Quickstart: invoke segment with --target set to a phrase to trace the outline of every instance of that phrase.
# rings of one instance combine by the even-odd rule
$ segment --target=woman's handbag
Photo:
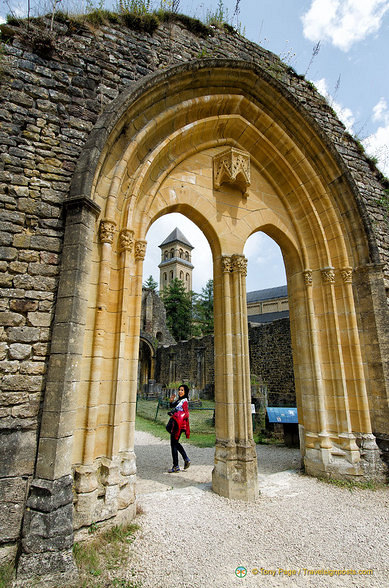
[[[174,419],[171,417],[168,422],[166,426],[166,429],[169,434],[171,434],[173,429],[174,423]]]

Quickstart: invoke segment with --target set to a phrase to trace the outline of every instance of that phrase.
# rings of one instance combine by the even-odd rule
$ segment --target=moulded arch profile
[[[137,84],[117,100],[115,113],[112,107],[106,117],[105,125],[100,121],[98,128],[105,137],[105,145],[97,156],[96,150],[90,150],[90,159],[94,159],[82,184],[94,186],[91,196],[104,208],[104,200],[117,202],[107,211],[123,210],[123,200],[129,202],[124,223],[133,221],[132,212],[138,207],[140,199],[146,198],[150,216],[154,214],[151,203],[156,189],[179,161],[208,146],[229,144],[247,150],[254,159],[264,175],[278,184],[278,189],[285,199],[294,198],[293,213],[297,218],[302,200],[310,203],[313,212],[305,221],[313,239],[321,231],[334,230],[334,221],[345,209],[359,226],[359,239],[343,243],[341,226],[337,230],[335,255],[343,265],[352,256],[357,264],[369,257],[368,246],[361,223],[367,216],[358,214],[359,202],[353,197],[351,183],[336,191],[335,183],[328,189],[329,184],[347,173],[342,161],[319,126],[287,92],[284,86],[259,66],[233,60],[207,60],[196,63],[174,66],[162,74],[156,74]],[[323,227],[318,226],[314,210],[329,216]],[[143,237],[146,230],[138,224],[135,228],[138,239]],[[83,186],[75,181],[71,192],[83,191]],[[323,205],[330,195],[336,206]],[[349,238],[354,238],[357,232],[353,230],[345,231]],[[80,170],[85,167],[86,154],[80,164]],[[342,222],[350,222],[345,215]],[[299,205],[298,194],[302,191]]]

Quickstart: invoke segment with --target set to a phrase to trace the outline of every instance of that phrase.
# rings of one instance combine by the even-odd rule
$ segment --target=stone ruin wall
[[[176,63],[204,56],[238,58],[261,63],[269,73],[283,83],[288,99],[304,105],[308,114],[315,118],[350,170],[370,217],[389,286],[389,249],[387,241],[387,211],[379,203],[384,194],[380,180],[343,126],[334,116],[330,108],[314,89],[271,53],[234,34],[218,31],[205,38],[197,37],[178,24],[163,24],[151,35],[128,30],[121,26],[104,26],[97,28],[55,23],[56,39],[53,54],[42,57],[33,52],[26,42],[19,40],[16,27],[3,26],[4,51],[1,59],[0,88],[0,282],[1,297],[0,318],[0,425],[3,436],[0,468],[0,543],[11,546],[19,538],[25,498],[34,469],[39,428],[39,417],[44,388],[64,229],[63,203],[67,196],[75,165],[92,127],[106,107],[131,83],[150,73]]]
[[[166,311],[161,299],[156,292],[146,288],[142,288],[141,326],[141,332],[150,336],[153,340],[153,344],[157,346],[157,340],[161,344],[170,345],[175,343],[174,339],[167,327],[166,322]]]
[[[172,381],[177,381],[187,382],[198,388],[202,388],[201,384],[198,377],[198,354],[201,353],[204,358],[204,373],[205,387],[209,394],[213,397],[214,383],[214,340],[213,335],[209,335],[202,337],[194,337],[186,341],[180,341],[173,345],[159,347],[157,351],[157,359],[156,378],[159,383],[167,386]],[[172,374],[171,366],[173,361],[175,368]]]
[[[249,325],[249,340],[250,368],[251,376],[256,376],[258,380],[268,387],[268,406],[296,406],[296,396],[295,392],[289,318],[285,318],[261,325]],[[176,380],[190,383],[198,387],[198,369],[197,356],[200,349],[204,354],[204,359],[206,390],[208,394],[214,390],[214,339],[212,335],[200,338],[194,338],[169,346],[160,347],[157,352],[157,381],[164,385],[169,384],[171,362],[173,355],[176,369]]]

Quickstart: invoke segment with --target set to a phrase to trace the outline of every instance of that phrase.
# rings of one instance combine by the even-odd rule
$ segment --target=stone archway
[[[141,331],[140,336],[139,354],[138,363],[138,385],[137,389],[139,393],[143,393],[143,390],[148,389],[149,379],[154,381],[155,375],[156,354],[155,345],[151,338],[148,334]]]
[[[258,493],[256,460],[251,428],[249,365],[245,295],[246,261],[242,252],[248,236],[261,229],[277,241],[282,250],[287,273],[299,419],[302,430],[304,463],[308,473],[338,477],[381,478],[382,468],[371,422],[370,396],[374,393],[383,407],[386,391],[382,365],[377,363],[358,322],[362,307],[376,324],[374,289],[384,288],[374,236],[350,175],[336,150],[318,126],[277,81],[259,67],[238,61],[211,60],[180,65],[142,80],[111,105],[95,127],[79,161],[68,203],[64,254],[37,465],[37,481],[32,485],[31,500],[39,493],[40,479],[48,482],[54,496],[56,484],[69,485],[74,471],[76,499],[73,518],[75,529],[114,516],[134,516],[135,457],[133,452],[142,273],[147,230],[155,219],[173,210],[185,214],[202,229],[210,244],[214,261],[216,442],[213,489],[227,497],[254,500]],[[372,286],[366,295],[361,277]],[[63,503],[71,507],[69,496]]]

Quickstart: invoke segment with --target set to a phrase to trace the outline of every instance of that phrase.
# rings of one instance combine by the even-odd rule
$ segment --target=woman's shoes
[[[172,468],[168,470],[168,473],[175,473],[180,472],[180,467],[178,466],[173,466]]]
[[[179,466],[173,466],[172,468],[168,470],[168,473],[176,473],[181,471]],[[190,466],[191,461],[189,460],[188,460],[184,462],[184,470],[187,470]]]

